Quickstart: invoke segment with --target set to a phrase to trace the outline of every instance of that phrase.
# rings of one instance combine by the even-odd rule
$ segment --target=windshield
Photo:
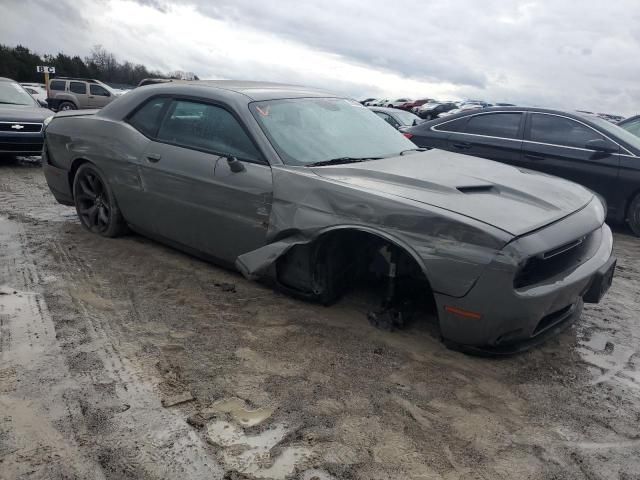
[[[358,103],[346,99],[332,98],[305,98],[301,99],[286,99],[252,103],[250,107],[254,116],[285,164],[292,165],[304,165],[339,158],[377,158],[397,155],[404,150],[415,149],[417,146],[367,108]]]
[[[12,104],[19,105],[34,106],[34,100],[26,90],[17,83],[4,81],[0,81],[0,104]]]
[[[635,150],[640,150],[640,138],[636,136],[627,130],[606,120],[594,116],[590,116],[588,120],[597,125],[605,132],[632,146]]]
[[[408,126],[412,126],[415,121],[421,122],[421,119],[416,115],[410,112],[406,111],[399,110],[394,113],[395,118],[403,125]]]

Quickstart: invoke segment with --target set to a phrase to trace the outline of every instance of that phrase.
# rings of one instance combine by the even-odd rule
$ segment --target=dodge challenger
[[[358,102],[316,89],[271,83],[228,81],[168,82],[137,88],[98,111],[59,112],[46,127],[42,166],[50,188],[58,202],[75,206],[82,226],[96,234],[112,238],[131,230],[237,270],[248,278],[263,280],[299,297],[331,305],[360,279],[377,277],[385,284],[379,307],[368,314],[372,323],[389,328],[403,324],[411,291],[433,305],[442,339],[451,347],[479,353],[508,354],[530,347],[555,334],[579,318],[584,302],[599,302],[611,284],[616,261],[612,254],[612,234],[605,222],[605,208],[601,200],[589,190],[571,182],[521,168],[440,150],[423,151]]]

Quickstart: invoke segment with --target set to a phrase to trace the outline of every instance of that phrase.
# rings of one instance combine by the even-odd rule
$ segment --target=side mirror
[[[618,151],[618,149],[616,145],[603,139],[594,139],[587,142],[586,141],[585,148],[596,151],[606,153],[614,153]]]
[[[245,167],[243,163],[239,161],[236,157],[232,156],[228,156],[227,158],[227,162],[230,169],[232,173],[237,173],[245,171]]]
[[[413,126],[414,126],[418,125],[419,121],[418,123],[418,119],[414,119],[412,125]]]
[[[40,106],[44,108],[48,108],[48,105],[46,101],[39,99],[37,101]]]

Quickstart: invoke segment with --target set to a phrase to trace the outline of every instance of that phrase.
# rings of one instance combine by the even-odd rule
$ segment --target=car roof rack
[[[95,79],[84,78],[78,77],[74,77],[58,76],[51,79],[52,80],[65,80],[82,81],[90,83],[101,83],[99,80]]]

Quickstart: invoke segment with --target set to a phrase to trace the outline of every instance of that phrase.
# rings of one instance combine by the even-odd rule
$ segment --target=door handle
[[[535,161],[544,160],[545,158],[545,157],[540,155],[530,154],[524,154],[525,158],[532,160],[537,160]]]
[[[91,99],[95,97],[93,95],[89,95],[88,98],[92,98]]]
[[[465,142],[460,142],[462,143],[454,143],[453,146],[459,149],[468,149],[472,147],[473,146],[469,143]]]
[[[156,163],[161,159],[161,155],[156,153],[150,153],[146,154],[146,160],[152,163]]]

